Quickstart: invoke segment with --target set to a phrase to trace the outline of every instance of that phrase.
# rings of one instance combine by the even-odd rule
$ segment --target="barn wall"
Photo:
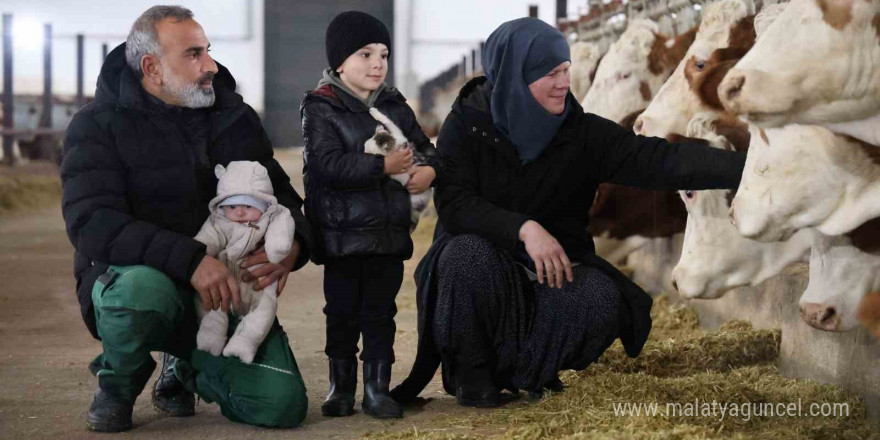
[[[778,365],[783,376],[816,380],[821,383],[834,383],[863,397],[867,405],[869,418],[880,422],[880,341],[863,329],[845,333],[835,333],[816,330],[806,325],[801,318],[798,305],[798,301],[808,282],[808,265],[798,264],[790,267],[780,275],[769,280],[756,288],[739,288],[716,300],[689,300],[688,304],[696,309],[703,327],[714,330],[724,322],[735,319],[744,319],[761,328],[782,328],[782,341]]]

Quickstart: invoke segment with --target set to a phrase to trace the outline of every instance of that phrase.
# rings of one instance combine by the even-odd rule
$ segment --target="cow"
[[[861,300],[858,311],[858,317],[864,327],[873,333],[878,338],[880,338],[880,292],[866,294]]]
[[[602,53],[598,44],[586,42],[576,42],[571,45],[571,61],[570,76],[571,82],[570,89],[575,98],[579,101],[583,100],[589,89],[596,72],[599,62],[602,57]]]
[[[792,0],[752,49],[726,76],[718,88],[718,94],[724,107],[747,118],[749,122],[765,128],[794,123],[819,125],[852,121],[848,127],[830,128],[859,138],[873,145],[880,145],[880,130],[877,117],[880,113],[880,0]]]
[[[750,285],[754,286],[776,275],[791,263],[802,260],[811,246],[813,235],[810,230],[802,230],[784,242],[762,243],[742,237],[731,223],[728,216],[732,190],[713,190],[691,191],[679,191],[688,213],[681,257],[672,271],[672,285],[684,298],[717,298],[733,288]],[[699,113],[688,123],[687,136],[691,138],[702,139],[717,148],[741,151],[737,144],[748,146],[749,131],[746,125],[735,118],[714,113]],[[729,139],[746,139],[733,142]]]
[[[755,41],[754,17],[751,13],[752,5],[742,0],[723,0],[707,6],[694,41],[668,81],[664,83],[650,104],[635,122],[634,131],[638,134],[665,137],[684,134],[688,123],[697,113],[714,111],[720,113],[725,111],[717,97],[717,87],[727,71],[751,48]]]
[[[681,59],[693,40],[696,31],[690,31],[674,39],[670,39],[660,34],[657,23],[646,19],[633,19],[628,25],[626,30],[610,48],[599,63],[593,82],[582,102],[582,106],[586,111],[620,123],[627,116],[646,108],[654,95]]]
[[[779,128],[764,129],[750,124],[751,141],[741,182],[732,204],[730,215],[740,233],[746,237],[761,241],[774,241],[785,239],[798,229],[812,227],[827,235],[840,235],[850,232],[868,220],[880,216],[880,149],[874,147],[849,136],[836,134],[821,126],[793,124]]]
[[[880,291],[880,219],[874,219],[860,226],[849,234],[838,236],[827,236],[816,232],[810,256],[809,283],[800,300],[801,315],[806,323],[815,328],[827,331],[849,331],[859,326],[858,307],[868,293]],[[873,298],[866,301],[877,301]]]

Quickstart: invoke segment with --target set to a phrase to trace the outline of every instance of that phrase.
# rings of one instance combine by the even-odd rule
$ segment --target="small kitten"
[[[408,148],[414,151],[414,165],[422,165],[426,163],[424,159],[407,139],[399,127],[377,109],[371,107],[368,112],[381,124],[377,125],[376,134],[365,142],[365,152],[385,156],[395,150]],[[425,192],[418,194],[410,194],[411,208],[411,231],[416,228],[421,214],[427,207],[432,195],[432,188],[428,188]],[[389,176],[405,186],[410,178],[409,173],[402,173]]]

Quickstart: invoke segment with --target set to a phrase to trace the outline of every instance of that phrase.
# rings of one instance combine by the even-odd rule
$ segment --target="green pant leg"
[[[158,270],[145,266],[112,267],[95,282],[92,293],[98,332],[102,340],[103,352],[92,362],[90,369],[99,379],[100,386],[107,392],[124,401],[134,402],[145,386],[156,364],[149,351],[162,351],[171,335],[183,317],[184,306],[178,289],[170,278]]]
[[[285,333],[276,320],[266,339],[259,348],[252,364],[245,364],[236,358],[217,357],[200,350],[194,350],[192,356],[192,366],[196,371],[196,384],[198,393],[204,400],[218,403],[224,416],[232,421],[268,427],[285,428],[298,426],[306,416],[308,403],[305,386]],[[230,335],[235,330],[231,322]]]

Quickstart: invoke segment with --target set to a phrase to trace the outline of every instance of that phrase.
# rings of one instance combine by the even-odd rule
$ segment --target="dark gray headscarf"
[[[546,148],[568,114],[571,107],[567,101],[563,114],[557,115],[551,114],[535,100],[528,87],[533,82],[541,78],[563,62],[570,61],[569,47],[563,35],[556,29],[536,18],[521,18],[501,24],[487,39],[482,54],[482,61],[486,76],[492,87],[490,105],[495,127],[507,136],[517,149],[520,160],[524,163],[533,162]]]

